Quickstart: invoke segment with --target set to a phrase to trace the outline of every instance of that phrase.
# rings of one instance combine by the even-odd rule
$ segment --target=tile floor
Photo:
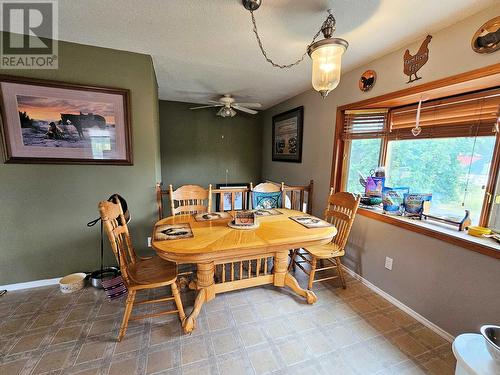
[[[315,290],[320,300],[312,307],[290,292],[272,287],[260,287],[220,295],[214,300],[205,305],[192,335],[184,335],[175,315],[132,322],[125,338],[120,344],[115,341],[123,310],[122,302],[108,302],[102,292],[89,287],[70,295],[62,295],[55,286],[12,292],[0,298],[0,374],[169,374],[343,374],[453,374],[455,363],[450,344],[352,278],[348,278],[348,288],[344,290],[335,282],[316,283]],[[183,293],[185,308],[189,312],[193,304],[194,292]],[[158,310],[159,306],[146,306],[140,309]],[[305,279],[300,277],[299,282],[304,285]]]

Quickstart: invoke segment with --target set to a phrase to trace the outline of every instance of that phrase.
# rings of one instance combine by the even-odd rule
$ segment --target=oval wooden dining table
[[[193,215],[180,215],[168,217],[159,221],[154,225],[190,223],[194,237],[171,240],[155,240],[153,235],[152,247],[161,258],[179,263],[195,263],[197,267],[196,289],[198,290],[193,310],[183,323],[183,330],[189,334],[195,327],[195,322],[203,304],[213,299],[219,293],[266,284],[272,284],[278,287],[286,286],[305,299],[311,305],[318,299],[313,292],[300,287],[297,281],[287,270],[289,250],[329,242],[337,232],[336,227],[307,228],[289,218],[291,216],[305,216],[303,212],[286,209],[277,209],[281,214],[270,216],[257,216],[258,228],[250,230],[231,229],[227,224],[232,218],[208,221],[196,221]]]

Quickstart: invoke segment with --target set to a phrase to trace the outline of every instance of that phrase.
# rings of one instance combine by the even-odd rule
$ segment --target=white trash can
[[[481,334],[468,333],[457,336],[452,345],[453,352],[457,361],[455,375],[500,375],[500,364],[494,361],[487,349],[484,337]]]

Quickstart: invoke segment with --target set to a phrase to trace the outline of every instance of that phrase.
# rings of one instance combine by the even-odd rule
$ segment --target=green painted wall
[[[98,216],[97,202],[118,191],[128,200],[132,216],[131,227],[134,243],[138,249],[146,249],[146,238],[149,234],[155,218],[155,203],[154,184],[160,179],[158,130],[158,108],[157,87],[151,57],[146,55],[70,43],[59,42],[59,70],[0,70],[0,73],[90,85],[124,88],[130,89],[131,103],[134,166],[61,165],[9,164],[0,163],[0,285],[62,276],[71,272],[97,269],[99,262],[99,248],[98,227],[86,228],[86,222]],[[108,262],[113,258],[108,247],[106,251]]]
[[[216,109],[202,109],[194,111],[188,109],[196,105],[188,103],[165,101],[160,101],[161,160],[163,182],[166,187],[169,183],[175,187],[185,184],[197,184],[205,186],[209,184],[224,183],[226,179],[226,170],[228,170],[228,183],[255,182],[260,182],[262,153],[261,148],[262,140],[260,115],[249,115],[239,112],[234,118],[223,118],[216,116]]]

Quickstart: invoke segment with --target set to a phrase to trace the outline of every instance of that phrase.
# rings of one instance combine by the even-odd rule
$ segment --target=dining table
[[[227,226],[235,212],[218,220],[197,221],[194,214],[186,214],[167,217],[157,222],[154,226],[165,225],[190,224],[192,237],[168,240],[156,240],[153,232],[152,246],[159,257],[179,264],[196,263],[196,276],[194,287],[197,291],[192,313],[183,321],[183,328],[186,333],[192,332],[203,304],[215,298],[217,294],[250,287],[271,284],[277,287],[287,287],[300,296],[309,304],[316,303],[317,297],[313,291],[302,288],[293,275],[288,272],[288,259],[290,250],[330,242],[337,232],[335,226],[329,225],[321,227],[309,228],[289,218],[307,215],[302,212],[288,209],[276,209],[273,215],[255,217],[258,225],[255,229],[237,229]]]

